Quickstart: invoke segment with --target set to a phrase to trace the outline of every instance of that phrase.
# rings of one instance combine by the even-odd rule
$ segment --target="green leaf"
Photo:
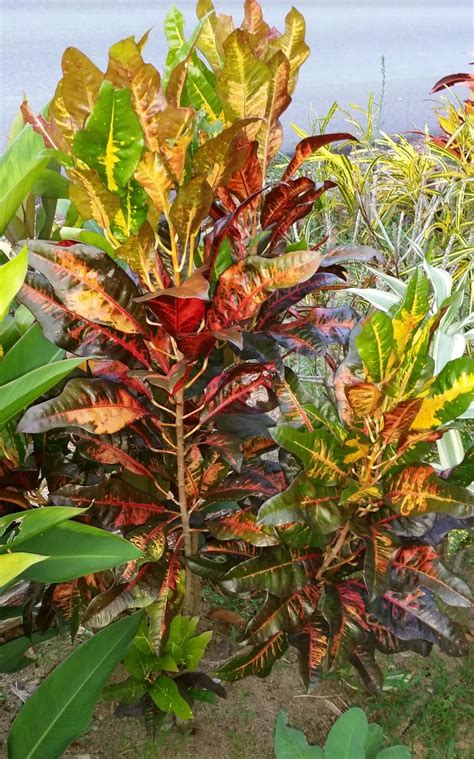
[[[383,750],[377,755],[376,759],[411,759],[412,755],[410,750],[407,747],[400,745],[392,747]]]
[[[47,556],[38,554],[26,553],[10,553],[0,556],[0,587],[2,588],[8,584],[30,567],[47,559]]]
[[[365,759],[365,745],[368,728],[366,716],[362,709],[355,707],[344,713],[336,722],[331,729],[325,745],[325,759]]]
[[[303,733],[299,730],[289,727],[287,723],[287,714],[282,710],[280,710],[277,718],[275,730],[275,753],[276,759],[324,759],[324,755],[322,749],[316,746],[310,746],[307,741]]]
[[[84,361],[81,357],[59,361],[45,366],[39,367],[30,372],[11,381],[0,388],[0,426],[2,426],[10,419],[34,401],[53,387]]]
[[[25,652],[33,646],[51,638],[57,634],[57,630],[49,630],[44,633],[33,633],[31,637],[23,636],[7,642],[0,646],[0,672],[3,673],[15,672],[34,661],[30,657],[24,656]]]
[[[10,759],[49,759],[60,756],[74,739],[85,732],[91,720],[96,702],[107,678],[124,656],[140,624],[141,614],[135,614],[112,625],[81,645],[47,677],[22,708],[13,723],[10,733],[8,746]]]
[[[129,89],[115,90],[109,82],[104,81],[101,87],[93,110],[84,129],[78,132],[74,140],[74,150],[78,158],[97,171],[108,190],[115,192],[124,187],[134,174],[143,149],[143,136],[139,120],[132,108]]]
[[[254,675],[260,677],[265,677],[270,673],[275,661],[281,657],[288,647],[288,643],[286,635],[282,632],[278,632],[266,641],[255,646],[251,647],[247,647],[237,653],[225,662],[215,674],[223,680],[232,681],[237,681],[247,676]]]
[[[297,475],[289,487],[284,491],[272,497],[261,506],[258,515],[258,523],[268,525],[279,526],[293,522],[302,522],[306,524],[317,533],[324,534],[329,534],[342,524],[343,518],[338,502],[338,495],[334,488],[323,486],[313,481],[304,472]]]
[[[0,323],[8,313],[12,301],[22,286],[27,271],[28,263],[28,252],[26,246],[23,246],[22,250],[12,259],[0,267]]]
[[[108,569],[123,563],[139,558],[142,554],[134,545],[122,538],[104,530],[74,522],[63,522],[22,542],[22,550],[26,552],[47,554],[48,558],[24,572],[24,579],[40,582],[65,582],[80,576]]]
[[[391,354],[394,347],[394,338],[392,320],[388,315],[380,311],[376,311],[365,323],[356,339],[356,347],[368,373],[369,379],[376,383],[381,382],[385,378],[388,365]]]
[[[178,687],[173,679],[165,675],[160,675],[156,680],[153,686],[150,690],[150,694],[154,702],[160,710],[166,713],[172,713],[182,720],[188,720],[193,718],[192,712],[189,706],[179,693]]]
[[[9,533],[5,541],[4,537],[0,541],[0,551],[5,550],[12,550],[25,541],[33,536],[67,520],[78,516],[87,510],[73,507],[65,507],[47,506],[14,513],[0,517],[0,536],[4,536],[6,529],[14,523],[16,528],[13,533]]]
[[[5,384],[39,367],[61,358],[64,354],[63,350],[59,348],[44,337],[41,327],[37,324],[33,324],[19,339],[0,361],[0,386]]]
[[[305,566],[305,561],[311,561],[320,555],[313,553],[301,554],[297,552],[293,553],[284,546],[279,546],[239,564],[228,572],[220,582],[221,586],[228,591],[235,593],[247,592],[253,590],[266,590],[274,595],[282,597],[291,593],[302,587],[308,581]]]
[[[365,745],[366,759],[376,759],[383,744],[383,730],[377,723],[372,723],[368,725],[367,739]]]
[[[31,126],[25,126],[7,150],[0,158],[0,235],[3,235],[10,222],[21,204],[30,192],[34,183],[48,164],[49,159],[40,157],[40,152],[44,145],[42,138],[34,132]]]

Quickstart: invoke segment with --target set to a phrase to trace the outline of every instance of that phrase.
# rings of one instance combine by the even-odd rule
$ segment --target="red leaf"
[[[302,140],[297,146],[293,157],[283,175],[282,180],[285,181],[291,177],[308,157],[321,148],[336,141],[347,140],[358,141],[355,137],[348,133],[334,133],[324,135],[310,136]]]

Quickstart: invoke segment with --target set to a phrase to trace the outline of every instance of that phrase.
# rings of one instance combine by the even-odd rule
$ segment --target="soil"
[[[291,650],[274,667],[272,674],[265,680],[254,677],[232,684],[226,684],[227,699],[219,699],[217,704],[197,704],[194,708],[195,720],[191,723],[183,723],[176,729],[153,740],[147,736],[142,720],[132,717],[119,717],[114,714],[115,706],[109,702],[99,704],[88,732],[74,743],[64,754],[64,759],[109,759],[119,757],[129,759],[188,759],[273,759],[273,735],[276,718],[280,709],[286,710],[290,724],[304,731],[310,744],[324,744],[329,729],[339,714],[354,704],[354,690],[337,680],[326,682],[312,695],[305,695],[299,677],[295,651]],[[40,657],[30,666],[16,673],[2,676],[1,691],[3,707],[0,718],[0,757],[6,757],[6,745],[9,726],[22,701],[38,684],[49,671],[73,649],[67,638],[58,638],[43,644]],[[212,673],[228,655],[233,645],[216,624],[212,641],[202,662],[201,670]],[[428,759],[422,745],[413,747],[413,759]],[[117,679],[122,679],[119,671]]]

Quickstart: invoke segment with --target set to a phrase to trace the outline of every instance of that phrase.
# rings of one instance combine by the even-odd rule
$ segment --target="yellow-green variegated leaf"
[[[120,200],[118,196],[107,189],[101,181],[96,171],[92,170],[84,170],[70,169],[68,173],[72,181],[69,192],[69,197],[84,221],[94,220],[105,230],[110,230],[117,216],[120,212]]]
[[[105,77],[115,88],[120,89],[126,87],[130,90],[133,108],[141,124],[147,147],[151,150],[156,150],[158,146],[155,123],[156,115],[166,108],[166,100],[162,92],[160,74],[152,64],[144,62],[138,45],[132,36],[113,45],[109,52],[109,62]]]
[[[129,89],[115,90],[109,82],[104,81],[91,114],[84,129],[76,135],[73,146],[76,156],[88,166],[97,171],[108,190],[116,192],[125,187],[133,175],[141,156],[143,147],[143,135],[139,120],[132,107]]]
[[[280,526],[295,522],[301,522],[306,524],[318,534],[329,534],[342,524],[343,518],[339,505],[338,492],[335,488],[322,485],[309,478],[307,473],[303,472],[297,475],[287,490],[277,494],[265,502],[260,508],[258,515],[258,524]]]
[[[251,118],[260,118],[264,116],[270,88],[271,76],[270,68],[254,54],[251,43],[249,34],[237,28],[229,37],[224,44],[225,57],[223,70],[217,75],[217,92],[221,101],[226,120],[230,125],[238,119]],[[259,130],[260,123],[248,125],[247,132],[249,139],[253,139]]]
[[[245,120],[236,123],[225,129],[215,137],[206,141],[196,152],[193,157],[193,169],[196,174],[205,175],[208,182],[213,189],[221,185],[225,185],[232,175],[241,168],[245,159],[245,151],[237,151],[237,144],[244,129],[249,122]]]
[[[192,60],[187,67],[187,74],[185,82],[185,93],[186,99],[185,104],[190,104],[196,111],[205,113],[208,121],[212,123],[221,117],[222,111],[222,105],[216,93],[215,86],[214,75],[210,72],[206,75],[205,69],[204,65],[196,65]]]
[[[172,181],[168,170],[163,160],[158,153],[145,152],[135,172],[135,178],[145,190],[159,213],[167,208],[169,191],[172,185]]]
[[[474,400],[474,359],[467,357],[462,357],[448,362],[430,387],[428,393],[424,398],[417,414],[411,425],[413,429],[422,430],[439,426],[459,417],[466,411]]]
[[[213,199],[213,193],[211,187],[204,177],[200,176],[195,176],[189,180],[186,184],[180,186],[170,210],[170,217],[178,235],[180,242],[185,246],[192,236],[196,236],[202,222],[208,215]]]
[[[417,516],[432,512],[439,513],[446,513],[452,516],[464,518],[470,516],[474,509],[474,494],[466,488],[450,483],[436,475],[435,470],[428,464],[407,466],[387,482],[385,490],[385,502],[394,510],[404,516]]]
[[[257,134],[257,138],[259,142],[258,154],[265,175],[268,164],[281,147],[283,131],[279,119],[282,113],[287,109],[291,102],[291,98],[288,91],[290,75],[290,63],[282,51],[277,51],[268,63],[271,74],[270,83],[265,111],[265,118]]]
[[[103,79],[103,74],[88,57],[76,48],[70,47],[65,50],[62,60],[63,77],[58,86],[49,108],[49,114],[58,124],[66,137],[72,138],[73,134],[84,126],[86,120],[93,110]]]
[[[289,92],[292,94],[296,86],[299,69],[303,64],[310,54],[310,50],[305,41],[306,25],[303,15],[293,7],[285,18],[285,31],[283,35],[270,42],[269,50],[272,54],[278,50],[281,49],[289,61],[290,65],[290,73]]]
[[[172,179],[178,183],[183,181],[187,149],[193,137],[193,130],[196,113],[192,108],[182,108],[174,106],[170,103],[165,110],[156,117],[155,126],[160,154]]]
[[[394,339],[392,321],[388,315],[381,311],[377,311],[368,318],[364,324],[361,331],[356,338],[356,347],[366,369],[369,379],[376,383],[381,382],[385,379],[394,346]]]
[[[217,15],[212,0],[198,0],[196,11],[198,18],[202,20],[206,16],[208,16],[204,22],[196,44],[197,48],[206,58],[211,65],[214,71],[218,71],[223,67],[224,53],[223,44],[227,38],[233,31],[233,22],[231,17],[223,14]]]
[[[344,466],[344,451],[338,444],[337,439],[327,430],[315,430],[311,432],[304,432],[287,425],[280,425],[273,434],[274,439],[283,448],[294,454],[303,464],[306,473],[308,477],[325,485],[331,485],[340,480],[344,481],[347,475]]]
[[[133,272],[139,276],[140,280],[145,287],[151,291],[155,291],[159,289],[163,289],[163,283],[157,279],[156,272],[156,247],[155,234],[151,225],[146,221],[139,231],[137,235],[132,236],[122,245],[116,251],[116,256],[125,261]]]
[[[393,321],[393,328],[395,341],[398,355],[401,355],[407,346],[409,347],[413,336],[419,325],[423,320],[428,312],[429,308],[429,283],[427,277],[421,272],[417,270],[416,274],[410,280],[404,300],[396,312]]]

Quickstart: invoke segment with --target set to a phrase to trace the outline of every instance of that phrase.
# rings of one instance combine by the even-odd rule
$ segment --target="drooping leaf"
[[[364,579],[368,592],[370,601],[385,591],[389,585],[389,571],[391,564],[391,559],[395,550],[395,545],[391,533],[375,527],[368,527],[365,537],[366,548],[364,559]]]
[[[349,660],[358,673],[366,689],[371,695],[378,696],[382,692],[383,684],[383,673],[375,659],[373,651],[362,649],[362,647],[355,650],[352,654]]]
[[[396,636],[402,640],[422,640],[438,644],[443,651],[453,656],[461,656],[466,654],[468,649],[467,641],[461,628],[442,612],[438,608],[430,591],[422,587],[407,593],[388,592],[378,601],[374,605],[374,610],[379,621],[394,632]]]
[[[28,247],[31,265],[49,279],[57,296],[68,309],[90,321],[95,321],[126,333],[146,332],[146,318],[142,306],[134,301],[141,294],[130,278],[108,255],[101,250],[80,244],[64,247],[37,240],[28,242]]]
[[[255,675],[262,678],[268,676],[276,660],[282,656],[288,647],[288,643],[284,633],[278,632],[266,641],[253,647],[249,647],[239,652],[229,659],[216,673],[219,678],[233,682],[251,675]]]
[[[229,571],[221,581],[222,588],[235,593],[245,592],[256,589],[265,590],[277,596],[285,596],[304,586],[307,582],[307,569],[320,561],[320,554],[315,551],[298,551],[292,552],[284,546],[280,546],[271,549],[238,565]]]
[[[95,434],[114,433],[131,423],[143,417],[149,413],[139,400],[122,385],[99,379],[76,379],[70,380],[59,396],[30,408],[21,419],[18,430],[24,432],[41,432],[58,427],[76,426]]]
[[[299,659],[299,668],[303,683],[308,693],[311,692],[317,685],[320,682],[328,651],[328,627],[321,613],[317,609],[299,633],[290,638],[291,644],[297,648]]]
[[[78,133],[74,140],[74,150],[77,157],[91,168],[97,171],[108,190],[115,192],[124,187],[134,174],[143,149],[143,135],[139,120],[132,107],[129,89],[115,90],[109,82],[103,81],[92,112],[86,123],[85,128]]]
[[[317,585],[307,585],[283,599],[269,594],[256,615],[249,623],[244,633],[245,639],[254,644],[268,640],[272,636],[280,631],[287,633],[294,633],[300,631],[314,611],[319,598],[319,589]]]
[[[447,513],[455,517],[466,517],[471,514],[474,504],[474,495],[467,489],[448,482],[437,476],[434,469],[428,464],[406,466],[396,475],[388,481],[385,496],[386,503],[403,516],[416,516],[431,512]]]
[[[44,335],[57,345],[71,353],[85,357],[93,356],[106,357],[112,360],[123,360],[128,364],[149,366],[148,352],[141,336],[133,333],[120,332],[110,327],[104,326],[97,322],[82,318],[62,304],[55,296],[53,289],[42,275],[29,274],[18,296],[19,300],[32,312],[42,328]]]
[[[355,649],[363,639],[368,629],[368,625],[365,619],[366,609],[361,593],[362,587],[359,583],[352,581],[345,581],[332,586],[326,586],[325,592],[321,605],[321,610],[329,626],[330,634],[328,649],[328,657],[331,669],[336,669],[343,665],[353,653]]]
[[[470,607],[472,602],[472,597],[469,589],[465,582],[450,572],[440,561],[437,551],[429,545],[417,545],[412,547],[400,548],[394,556],[392,566],[392,576],[397,587],[408,589],[422,585],[436,594],[446,603],[453,606]]]
[[[47,677],[23,707],[12,725],[9,740],[9,755],[14,759],[50,759],[61,754],[74,739],[86,730],[91,720],[96,701],[109,674],[123,657],[138,628],[141,614],[121,620],[82,644]]]
[[[288,165],[282,177],[282,182],[290,179],[298,169],[310,156],[321,148],[336,141],[347,140],[354,140],[355,138],[350,133],[333,133],[308,137],[303,139],[296,147],[294,156]]]
[[[211,308],[206,319],[210,330],[219,330],[251,318],[256,315],[260,306],[273,291],[282,288],[287,288],[309,279],[319,267],[320,257],[312,251],[294,251],[272,259],[268,259],[258,256],[251,256],[227,269],[220,278]]]

